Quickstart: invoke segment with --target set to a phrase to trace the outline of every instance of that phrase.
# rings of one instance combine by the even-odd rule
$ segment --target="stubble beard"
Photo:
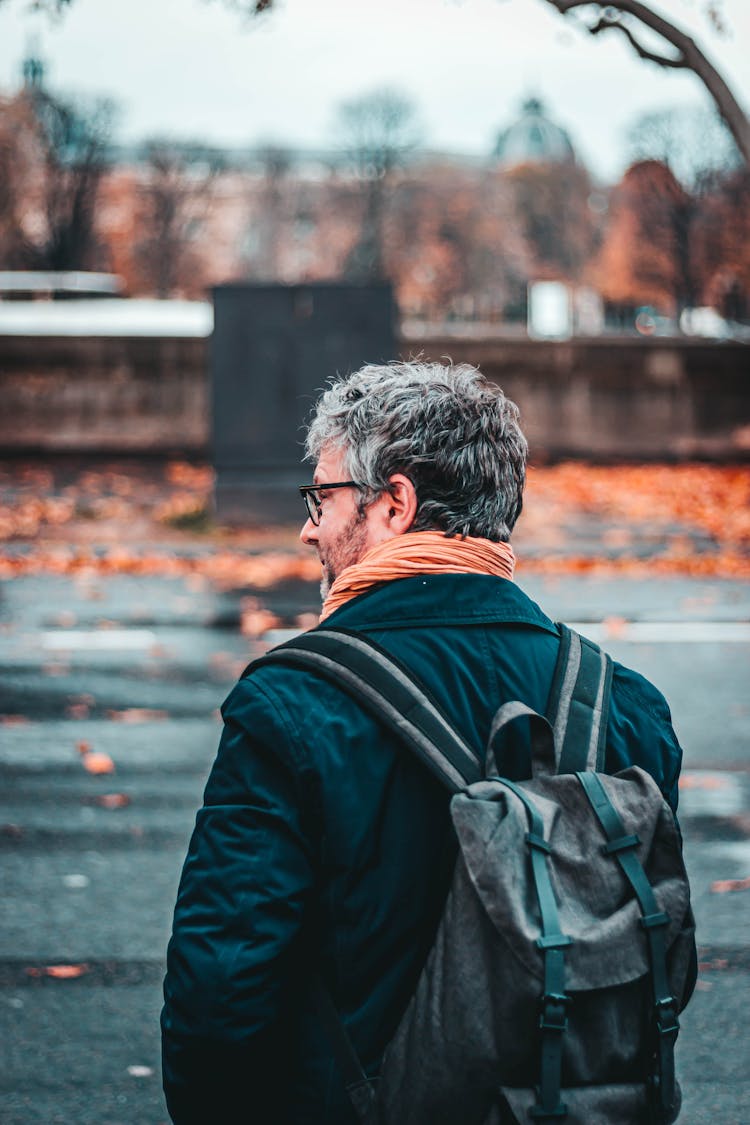
[[[325,601],[335,581],[346,568],[355,564],[365,552],[367,530],[365,514],[356,513],[339,535],[320,556],[323,573],[320,585],[321,601]]]

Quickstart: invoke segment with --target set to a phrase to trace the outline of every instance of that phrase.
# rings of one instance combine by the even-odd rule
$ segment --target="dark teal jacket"
[[[322,971],[368,1072],[375,1073],[425,959],[443,903],[453,855],[447,792],[378,724],[337,687],[312,672],[278,666],[264,666],[238,682],[223,706],[224,729],[182,873],[169,948],[162,1025],[164,1089],[176,1125],[222,1125],[226,1122],[333,1125],[353,1120],[331,1052],[306,991],[311,971]],[[478,751],[484,750],[493,714],[502,703],[515,698],[544,713],[560,641],[556,627],[514,583],[481,574],[411,577],[389,583],[343,605],[325,624],[365,632],[414,672]],[[640,675],[616,664],[607,735],[606,768],[611,773],[634,762],[650,772],[675,810],[681,754],[664,697]],[[524,771],[515,759],[498,765],[511,778]]]

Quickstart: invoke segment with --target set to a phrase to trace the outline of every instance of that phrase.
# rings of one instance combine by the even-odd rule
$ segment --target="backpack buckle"
[[[602,852],[607,855],[613,854],[639,846],[641,842],[638,834],[631,834],[629,835],[623,835],[615,839],[610,840],[602,846]]]
[[[670,996],[657,1001],[655,1005],[655,1020],[657,1030],[660,1036],[677,1035],[680,1027],[676,1009],[676,1001],[675,997]]]
[[[541,998],[541,1009],[539,1021],[539,1028],[546,1031],[562,1033],[566,1030],[568,1024],[567,1009],[571,1001],[570,997],[564,994],[550,992],[544,994]]]
[[[669,915],[664,912],[657,912],[649,914],[643,914],[639,920],[639,925],[646,930],[657,928],[668,925],[670,921]],[[669,998],[672,1003],[674,1003],[674,998]]]

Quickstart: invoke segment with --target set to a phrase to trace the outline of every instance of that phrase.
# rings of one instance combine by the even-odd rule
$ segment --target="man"
[[[425,959],[443,905],[453,854],[446,792],[394,738],[336,686],[310,671],[274,665],[258,669],[238,683],[223,706],[224,730],[184,867],[170,944],[162,1019],[164,1086],[175,1125],[257,1122],[332,1125],[355,1120],[309,988],[313,973],[322,975],[368,1074],[375,1075]],[[559,630],[512,580],[511,532],[521,509],[527,447],[514,404],[472,367],[396,362],[364,369],[333,384],[321,398],[307,437],[307,455],[316,462],[313,484],[302,490],[309,510],[300,538],[318,551],[323,571],[323,623],[371,636],[418,678],[473,747],[482,752],[496,708],[515,698],[544,713],[559,647]],[[663,696],[639,675],[616,664],[605,751],[609,773],[635,762],[650,771],[674,810],[681,753]],[[510,777],[527,776],[517,745],[498,766]]]

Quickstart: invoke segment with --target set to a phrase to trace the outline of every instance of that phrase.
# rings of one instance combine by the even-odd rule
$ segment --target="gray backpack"
[[[375,1079],[366,1077],[327,989],[317,981],[317,1003],[361,1125],[497,1125],[564,1120],[569,1125],[634,1125],[675,1122],[681,1101],[673,1064],[679,1012],[688,999],[694,928],[680,837],[671,811],[652,777],[636,766],[611,776],[602,773],[613,662],[596,645],[561,625],[561,649],[546,718],[517,701],[504,704],[494,716],[484,763],[400,664],[359,633],[320,628],[268,652],[258,663],[281,662],[311,667],[330,678],[389,726],[452,793],[450,811],[459,848],[451,886],[430,954]],[[521,719],[529,723],[533,777],[515,783],[497,775],[496,752],[509,726]]]

